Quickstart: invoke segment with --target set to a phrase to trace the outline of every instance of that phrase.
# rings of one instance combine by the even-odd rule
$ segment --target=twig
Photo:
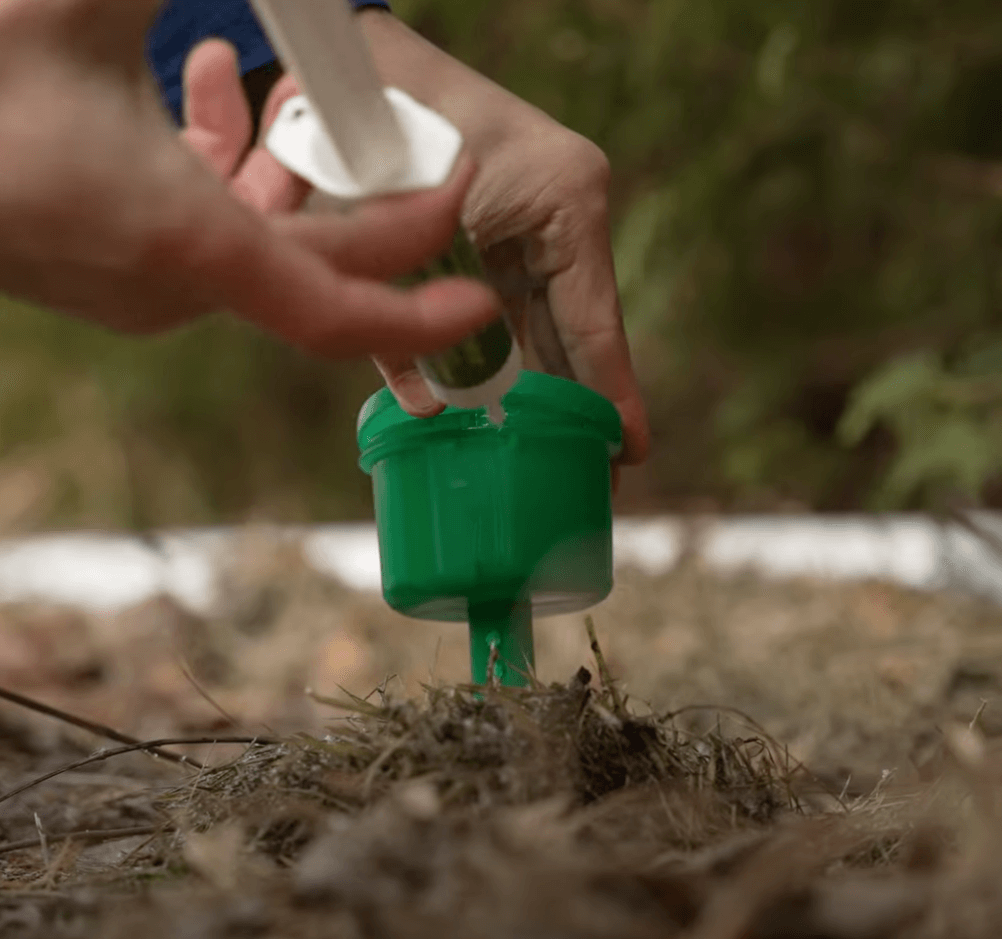
[[[536,675],[535,667],[526,662],[526,667],[524,670],[512,665],[508,665],[516,674],[526,679],[533,691],[541,691],[545,690],[545,686]]]
[[[394,680],[399,680],[399,676],[395,673],[385,677],[382,682],[378,685],[363,699],[367,701],[378,693],[383,706],[386,707],[386,690],[390,682]]]
[[[136,745],[143,742],[138,739],[109,727],[69,713],[0,687],[0,698],[27,709],[49,716],[97,735],[127,745]],[[156,748],[143,748],[168,761],[200,768],[201,763],[189,757]]]
[[[621,720],[625,720],[628,716],[625,711],[623,704],[600,646],[594,622],[592,616],[586,614],[585,622],[590,642],[591,650],[595,657],[602,684],[611,694],[615,716]]]
[[[177,653],[177,664],[184,677],[200,697],[220,715],[224,718],[231,727],[243,727],[242,723],[229,714],[204,688],[195,677],[183,656]]]
[[[13,900],[28,901],[63,902],[75,899],[74,894],[45,889],[7,889],[0,885],[0,899],[7,901]]]
[[[975,730],[979,722],[989,703],[987,699],[982,699],[979,708],[969,724],[969,730]]]
[[[204,737],[200,738],[166,738],[122,747],[105,751],[99,751],[91,756],[56,769],[0,796],[0,804],[36,786],[62,774],[118,756],[133,752],[143,752],[154,753],[159,747],[171,745],[201,745],[216,744],[273,745],[278,741],[257,737]]]
[[[968,513],[955,506],[949,506],[945,512],[947,519],[953,521],[972,534],[988,547],[997,560],[1002,559],[1002,538],[975,521]]]
[[[189,795],[186,805],[186,810],[190,808],[192,801],[194,800],[195,794],[202,779],[204,770],[200,769],[191,782]],[[211,758],[212,749],[209,750],[209,757]]]
[[[146,839],[130,851],[123,857],[119,859],[117,867],[122,868],[126,867],[136,856],[150,845],[160,833],[168,831],[170,829],[162,828],[153,830]]]
[[[230,728],[246,733],[251,733],[251,728],[242,720],[238,719],[231,714],[216,700],[212,697],[204,686],[198,681],[188,660],[181,648],[175,648],[174,653],[176,662],[182,674],[199,696],[222,717],[228,724]],[[274,734],[275,730],[262,722],[262,726],[266,732]]]
[[[38,837],[37,840],[41,851],[44,866],[48,868],[51,863],[47,836],[38,813],[34,812],[34,821]]]
[[[410,742],[411,734],[406,734],[384,749],[368,768],[363,783],[363,798],[365,802],[369,802],[371,795],[372,788],[379,773],[393,755]]]
[[[487,666],[486,685],[493,688],[497,685],[496,667],[500,657],[497,642],[492,642],[490,648],[489,658]]]
[[[41,889],[47,890],[51,889],[56,885],[59,874],[67,868],[75,865],[83,846],[71,839],[67,839],[62,842],[60,849],[51,860],[45,862],[46,871],[43,878],[38,882]]]
[[[435,675],[439,662],[440,654],[443,640],[440,634],[437,639],[435,648],[429,672],[429,684],[435,684]]]
[[[387,712],[386,707],[377,707],[351,693],[341,686],[337,685],[340,691],[348,697],[349,701],[342,701],[332,697],[321,695],[309,686],[304,690],[304,694],[316,703],[340,710],[353,711],[375,719],[385,719]]]
[[[48,844],[75,839],[91,844],[97,844],[115,840],[124,840],[129,838],[152,835],[165,830],[162,826],[136,826],[138,827],[100,830],[84,829],[55,834],[49,833],[45,837]],[[39,837],[0,845],[0,856],[23,850],[39,847],[40,843]]]

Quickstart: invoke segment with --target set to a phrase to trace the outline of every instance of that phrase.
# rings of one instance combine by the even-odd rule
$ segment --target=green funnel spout
[[[471,601],[469,607],[470,656],[473,683],[479,685],[487,684],[490,671],[501,685],[509,687],[527,687],[534,668],[534,645],[531,601],[496,601],[475,603]],[[493,657],[493,670],[490,665]]]

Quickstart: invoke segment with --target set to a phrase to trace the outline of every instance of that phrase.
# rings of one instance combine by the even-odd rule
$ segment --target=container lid
[[[556,424],[598,435],[608,443],[611,458],[622,450],[622,424],[616,407],[603,396],[576,382],[532,371],[523,371],[515,384],[502,401],[507,417],[500,430],[552,432]],[[435,418],[416,418],[404,412],[388,388],[383,388],[367,400],[358,417],[357,428],[359,449],[364,455],[373,447],[387,441],[383,434],[394,429],[405,430],[407,438],[416,432],[435,433],[478,430],[497,433],[499,429],[489,421],[485,408],[474,410],[448,408]]]
[[[384,91],[408,146],[409,158],[404,174],[390,181],[381,181],[374,185],[364,185],[354,178],[335,142],[329,138],[319,115],[305,96],[297,96],[284,104],[267,135],[266,144],[271,154],[287,169],[304,179],[321,192],[342,200],[352,201],[377,195],[435,188],[446,181],[458,157],[463,141],[459,131],[444,118],[395,87]]]

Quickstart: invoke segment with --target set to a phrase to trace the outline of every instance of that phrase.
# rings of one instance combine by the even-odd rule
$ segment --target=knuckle
[[[210,220],[219,221],[208,212],[203,213],[193,207],[165,214],[149,213],[150,223],[139,232],[135,240],[136,263],[144,270],[167,269],[185,272],[197,278],[223,272],[239,261],[241,252],[236,248],[250,244],[248,237],[239,237],[233,226],[206,223]]]
[[[586,227],[601,223],[608,215],[608,197],[611,180],[611,165],[603,150],[587,139],[577,135],[567,151],[565,165],[574,169],[565,177],[565,195],[570,197],[565,204],[574,207],[573,214],[577,223]]]
[[[146,272],[164,269],[182,269],[195,272],[211,265],[212,241],[194,227],[183,223],[166,223],[161,222],[136,233],[131,246],[131,263],[139,269]]]
[[[579,166],[584,183],[590,190],[598,190],[604,195],[611,181],[611,165],[609,159],[601,148],[586,138],[579,137],[576,147],[575,162]]]

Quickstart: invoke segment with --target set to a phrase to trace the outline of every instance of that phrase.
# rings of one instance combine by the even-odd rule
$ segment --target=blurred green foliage
[[[190,525],[254,519],[293,522],[361,517],[368,513],[370,481],[356,467],[353,413],[360,402],[380,384],[373,368],[367,364],[333,366],[303,356],[238,323],[220,318],[161,338],[140,340],[116,335],[9,302],[0,308],[0,529],[5,521],[4,479],[28,465],[37,477],[41,505],[28,513],[30,525],[146,528],[163,525]]]
[[[820,508],[915,506],[982,497],[1002,466],[1002,118],[1002,7],[990,0],[406,0],[395,0],[395,11],[432,40],[601,145],[612,162],[616,261],[623,297],[658,435],[649,488],[670,506],[703,493],[725,506],[773,505],[789,500]],[[125,486],[85,509],[80,482],[55,484],[50,521],[138,524],[244,518],[251,512],[323,519],[367,512],[366,480],[354,470],[353,417],[376,378],[367,366],[333,368],[306,360],[246,330],[218,322],[154,343],[117,339],[34,312],[0,310],[0,470],[19,453],[63,439],[81,415],[61,402],[67,388],[92,388],[91,406],[108,440],[123,441]]]

